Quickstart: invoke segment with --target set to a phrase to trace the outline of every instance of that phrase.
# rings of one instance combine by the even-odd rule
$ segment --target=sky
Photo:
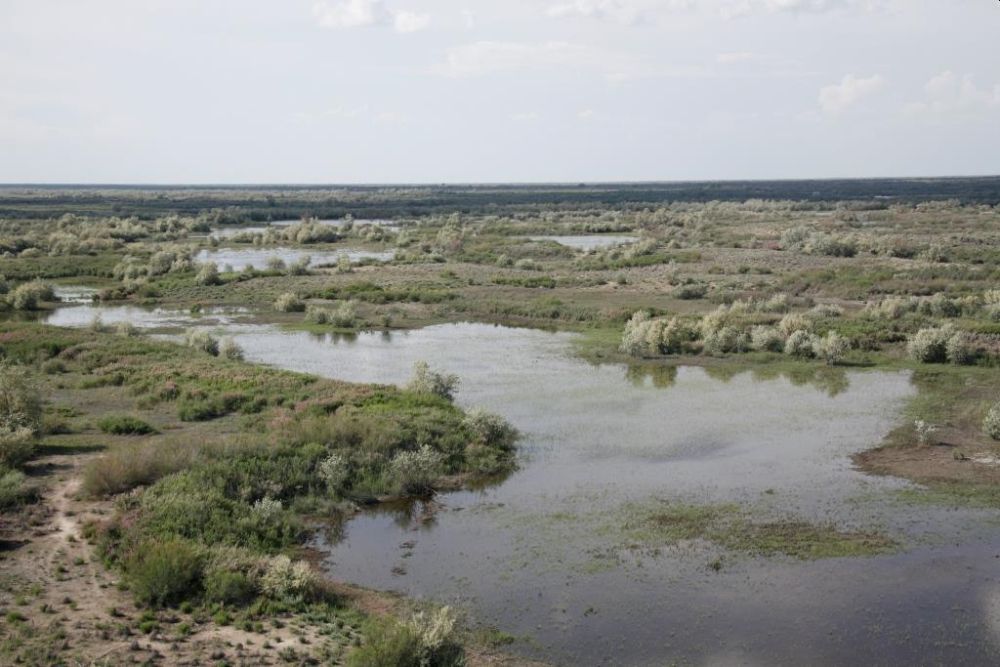
[[[1000,2],[990,0],[0,0],[0,183],[430,183],[648,181],[1000,174]]]

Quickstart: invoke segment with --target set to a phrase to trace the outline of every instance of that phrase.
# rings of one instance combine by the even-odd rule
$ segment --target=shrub
[[[339,494],[350,477],[350,469],[348,460],[342,455],[334,453],[323,460],[318,467],[319,476],[325,481],[330,491],[335,494]]]
[[[140,419],[132,416],[113,415],[109,415],[100,419],[97,424],[100,430],[103,432],[115,435],[143,435],[157,432],[151,425]]]
[[[463,423],[481,443],[491,447],[498,447],[504,449],[510,449],[518,437],[518,431],[502,416],[488,412],[479,408],[468,411]]]
[[[241,347],[237,344],[233,338],[229,337],[223,339],[219,346],[219,356],[234,361],[242,361],[244,358],[244,353]]]
[[[35,440],[34,433],[26,427],[20,427],[13,430],[0,429],[0,468],[11,468],[19,466],[33,456],[35,448]]]
[[[32,282],[24,283],[15,288],[8,296],[8,302],[10,306],[17,310],[36,310],[42,302],[50,302],[55,300],[55,296],[51,287],[43,282],[33,281]]]
[[[450,608],[444,607],[433,613],[421,612],[414,615],[407,621],[402,623],[391,620],[380,620],[370,623],[365,630],[365,643],[349,655],[347,663],[350,667],[459,667],[466,664],[464,651],[453,639],[456,622]]]
[[[306,310],[306,305],[295,293],[283,293],[278,297],[274,303],[274,307],[277,311],[286,313],[297,312],[302,312]]]
[[[830,331],[824,338],[816,340],[814,344],[814,351],[816,355],[822,359],[829,365],[833,365],[841,362],[850,348],[850,342],[848,339],[834,331]]]
[[[756,326],[751,329],[751,345],[753,349],[761,351],[778,352],[782,352],[785,345],[785,338],[777,328],[768,326]]]
[[[201,265],[195,278],[195,282],[199,285],[210,286],[218,285],[222,283],[216,263],[209,262]]]
[[[423,445],[418,451],[403,451],[396,454],[390,462],[390,469],[393,479],[399,490],[405,493],[425,493],[432,490],[433,483],[443,474],[444,456],[427,445]]]
[[[263,592],[274,599],[289,602],[297,602],[302,600],[312,591],[314,584],[314,575],[306,562],[302,561],[292,561],[288,556],[280,555],[269,559],[260,583]]]
[[[695,300],[704,298],[708,290],[706,285],[700,284],[688,284],[677,288],[674,292],[675,297],[682,300]]]
[[[950,327],[941,327],[937,328],[927,328],[919,330],[909,341],[907,345],[907,352],[911,359],[925,363],[941,363],[946,361],[948,357],[947,350],[948,341],[954,334],[954,330]]]
[[[42,407],[41,398],[33,378],[25,367],[14,365],[5,360],[0,362],[0,431],[15,432],[21,429],[25,429],[34,434],[40,430]]]
[[[130,321],[121,321],[115,325],[115,333],[120,336],[125,337],[133,337],[138,335],[138,330]]]
[[[796,330],[788,338],[785,344],[785,354],[795,357],[802,358],[811,358],[816,355],[817,337],[807,331],[801,330]]]
[[[204,582],[205,599],[209,602],[240,606],[247,604],[257,597],[257,584],[246,573],[217,569],[206,571]]]
[[[414,375],[405,388],[410,392],[432,394],[452,401],[460,380],[457,375],[440,373],[431,370],[427,362],[419,361],[414,364]]]
[[[783,317],[777,325],[780,332],[786,337],[790,336],[793,333],[800,330],[808,332],[812,328],[812,323],[808,318],[801,314],[797,313],[789,313]]]
[[[751,342],[749,334],[740,331],[734,327],[727,326],[711,332],[704,338],[704,351],[706,354],[715,355],[734,352],[744,352],[750,349]]]
[[[946,344],[946,356],[949,362],[956,365],[968,365],[974,363],[977,356],[977,352],[972,338],[967,332],[957,332],[949,338]]]
[[[197,596],[201,590],[203,557],[199,549],[187,541],[176,539],[162,541],[149,541],[139,546],[126,563],[126,571],[131,590],[140,602],[153,606],[164,606],[176,604]]]
[[[645,354],[649,351],[649,347],[647,339],[651,321],[649,314],[644,311],[636,311],[626,323],[619,348],[622,353],[634,356],[641,356]]]
[[[9,509],[25,502],[30,499],[32,494],[30,489],[26,486],[26,477],[22,472],[15,470],[4,470],[0,467],[0,509]]]
[[[1000,402],[997,402],[987,413],[983,422],[983,429],[986,435],[995,440],[1000,440]]]
[[[160,442],[155,444],[144,442],[118,446],[99,458],[88,464],[84,470],[82,486],[84,492],[91,497],[105,497],[122,493],[137,487],[151,484],[159,479],[185,468],[190,464],[198,448],[195,443],[175,442]]]
[[[189,347],[200,350],[213,356],[219,356],[219,347],[218,342],[208,331],[197,329],[188,329],[185,334],[185,344]]]

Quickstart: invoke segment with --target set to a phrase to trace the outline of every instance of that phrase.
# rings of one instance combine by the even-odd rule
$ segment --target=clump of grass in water
[[[875,531],[844,531],[831,524],[816,524],[797,519],[783,519],[768,521],[755,521],[744,510],[733,504],[707,505],[666,504],[654,509],[639,510],[641,518],[625,526],[625,532],[631,541],[643,546],[670,546],[682,541],[703,540],[714,543],[733,552],[764,556],[783,555],[805,560],[840,557],[874,555],[895,549],[896,543],[888,537]]]

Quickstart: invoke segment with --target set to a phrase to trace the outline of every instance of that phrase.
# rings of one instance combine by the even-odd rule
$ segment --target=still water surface
[[[914,391],[905,372],[844,371],[817,366],[800,374],[727,373],[697,368],[642,370],[616,364],[590,365],[572,355],[573,335],[479,324],[447,324],[409,332],[342,336],[287,332],[225,314],[179,323],[183,314],[160,314],[161,326],[204,323],[234,336],[252,361],[358,382],[404,383],[418,359],[463,378],[457,402],[502,413],[523,432],[521,468],[504,481],[482,489],[440,495],[434,501],[368,511],[347,523],[341,533],[316,539],[332,577],[457,605],[480,623],[495,625],[521,638],[511,649],[566,665],[759,664],[996,664],[1000,635],[1000,539],[985,513],[913,507],[893,500],[904,481],[866,476],[852,469],[848,456],[876,444],[899,421],[899,409]],[[619,529],[633,507],[650,507],[664,501],[695,503],[736,502],[759,518],[800,518],[854,528],[883,530],[906,545],[898,554],[807,562],[726,554],[710,545],[696,543],[659,550],[635,548]],[[105,321],[135,316],[123,308],[60,308],[49,321],[63,325],[86,324],[99,309]],[[157,316],[145,316],[134,323],[152,327]],[[723,568],[717,573],[706,565],[721,556]]]

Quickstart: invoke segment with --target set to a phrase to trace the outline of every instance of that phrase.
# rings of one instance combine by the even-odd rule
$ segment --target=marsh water
[[[532,240],[539,241],[546,240],[555,242],[578,250],[589,251],[608,248],[633,243],[639,240],[637,236],[619,235],[542,235],[527,237]]]
[[[195,258],[198,263],[214,262],[220,270],[227,266],[238,272],[250,267],[260,270],[268,268],[268,262],[278,259],[289,265],[308,257],[310,267],[336,264],[341,256],[347,256],[351,262],[356,263],[363,260],[388,261],[394,257],[394,251],[372,251],[356,249],[348,249],[305,251],[282,248],[221,248],[210,250],[201,250]]]
[[[573,354],[574,335],[479,324],[448,324],[407,332],[324,335],[286,331],[223,312],[196,319],[163,310],[134,321],[140,327],[206,325],[233,335],[252,361],[358,382],[403,383],[418,359],[462,377],[457,402],[501,413],[523,432],[521,467],[509,477],[474,490],[442,494],[432,500],[364,511],[336,532],[316,538],[331,577],[458,606],[478,624],[493,625],[519,637],[510,649],[565,665],[760,664],[996,664],[1000,644],[1000,546],[995,521],[985,512],[934,509],[901,501],[902,480],[867,476],[853,469],[848,456],[878,443],[899,420],[902,404],[915,392],[905,372],[847,371],[818,366],[794,373],[735,373],[696,367],[669,369],[587,364]],[[730,554],[701,541],[649,549],[628,529],[638,515],[663,503],[707,504],[736,503],[756,519],[800,519],[860,530],[881,530],[902,543],[899,552],[879,556],[811,561]],[[136,316],[127,309],[80,306],[60,309],[48,321],[69,326],[89,323],[97,310],[105,321]]]

